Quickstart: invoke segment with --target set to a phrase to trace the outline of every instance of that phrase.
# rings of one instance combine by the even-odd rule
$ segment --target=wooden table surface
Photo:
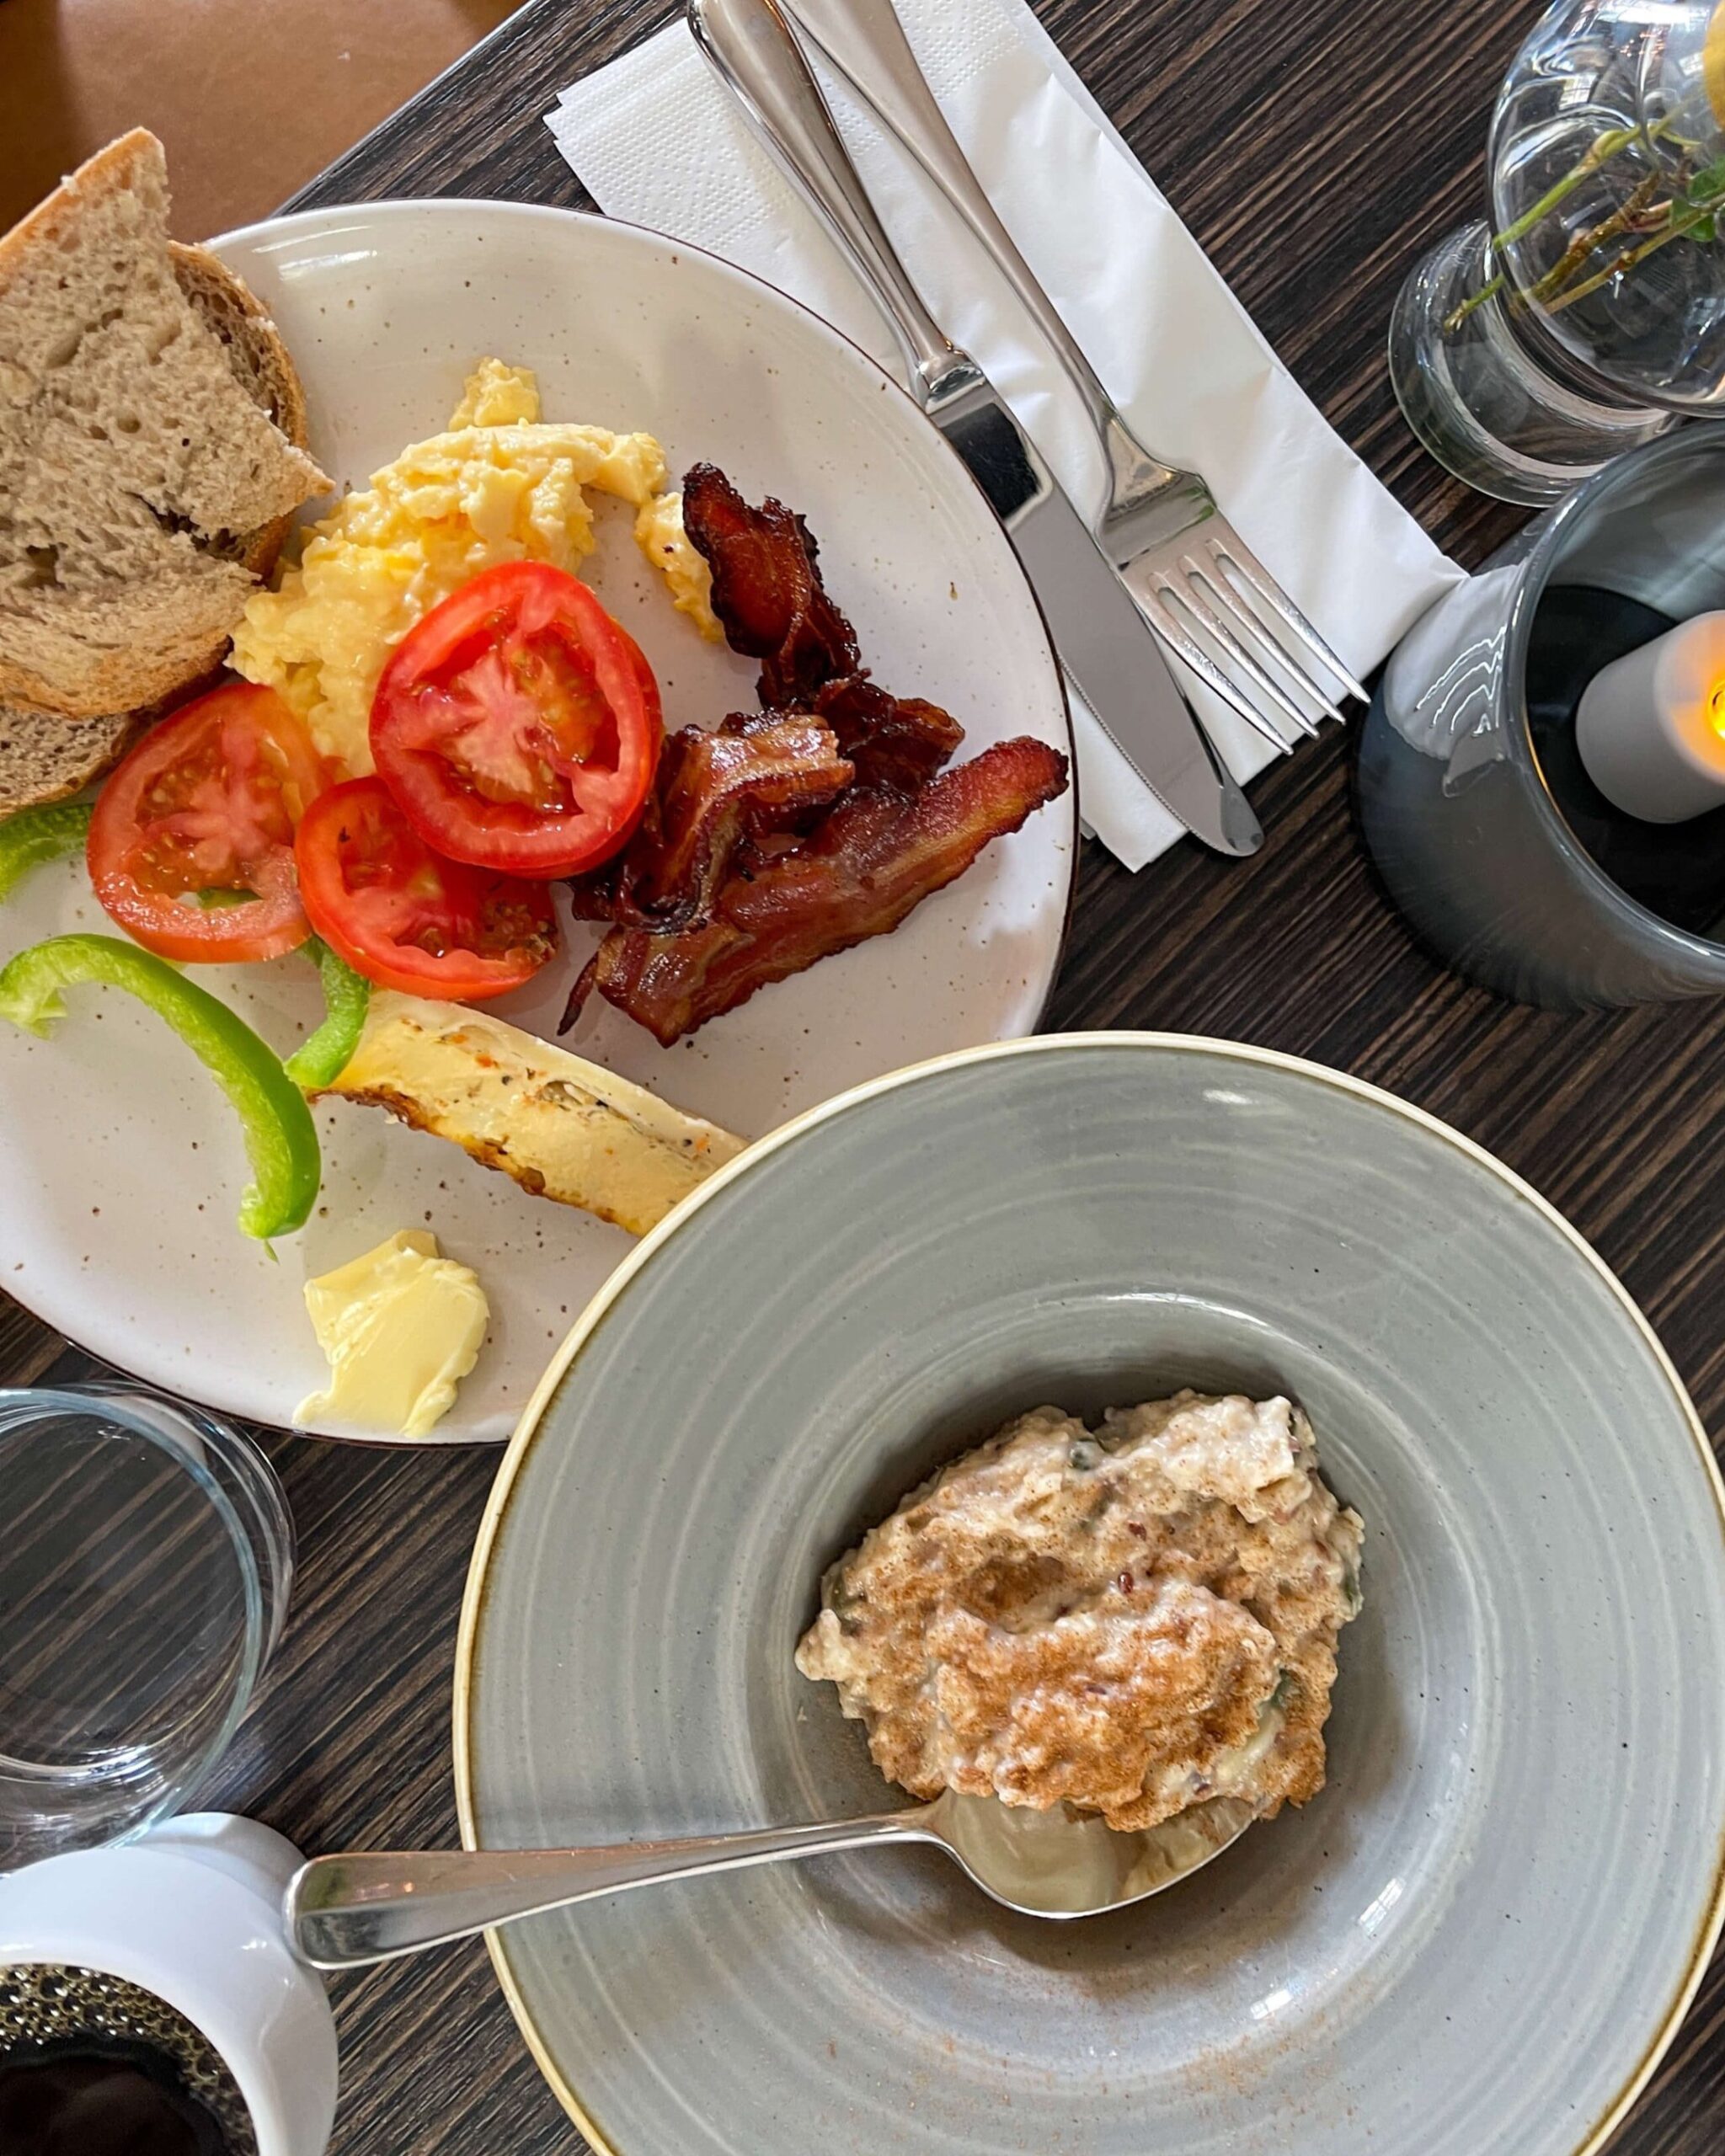
[[[1442,972],[1413,944],[1369,873],[1351,817],[1348,744],[1336,728],[1253,787],[1270,843],[1250,865],[1226,864],[1190,842],[1135,878],[1091,847],[1051,1027],[1145,1027],[1225,1036],[1311,1058],[1399,1092],[1488,1146],[1561,1207],[1618,1273],[1659,1330],[1710,1430],[1725,1429],[1725,1005],[1693,1005],[1575,1020],[1506,1006]],[[1536,11],[1531,0],[1454,0],[1445,8],[1408,8],[1405,0],[1047,0],[1041,13],[1071,59],[1319,405],[1440,541],[1471,564],[1512,530],[1517,514],[1467,494],[1417,452],[1392,404],[1382,354],[1391,296],[1412,258],[1479,201],[1484,129],[1496,82]],[[491,1451],[392,1453],[271,1438],[301,1535],[299,1588],[281,1652],[211,1800],[262,1817],[309,1849],[456,1843],[447,1731],[455,1625],[469,1545],[498,1457]],[[585,2147],[538,2077],[475,1945],[337,1983],[344,2082],[334,2147],[339,2156],[547,2156]],[[296,198],[296,206],[403,195],[487,195],[587,205],[540,121],[561,88],[662,22],[666,0],[538,0]],[[1711,2156],[1725,2138],[1725,1958],[1719,1962],[1655,2082],[1612,2147],[1617,2156]],[[0,1305],[0,1379],[18,1383],[93,1368],[19,1310]]]

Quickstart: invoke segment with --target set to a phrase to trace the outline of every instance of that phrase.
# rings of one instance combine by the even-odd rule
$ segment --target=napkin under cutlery
[[[1164,455],[1202,470],[1242,536],[1360,675],[1376,664],[1434,600],[1462,575],[1322,419],[1022,0],[896,0],[917,56],[989,195],[1133,424]],[[605,211],[708,248],[797,297],[904,377],[894,339],[833,244],[758,141],[679,21],[564,91],[547,121],[560,151]],[[884,219],[946,329],[987,369],[1071,493],[1088,499],[1100,455],[1081,405],[977,244],[902,152],[818,62],[833,109]],[[1075,708],[1085,822],[1128,868],[1142,867],[1183,835],[1084,711]],[[1185,682],[1220,748],[1242,777],[1260,771],[1274,752],[1187,675]]]

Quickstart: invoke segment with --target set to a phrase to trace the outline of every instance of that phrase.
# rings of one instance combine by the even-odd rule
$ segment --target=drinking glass
[[[1482,491],[1527,504],[1552,503],[1612,456],[1668,431],[1681,419],[1725,413],[1725,0],[1558,0],[1520,49],[1498,99],[1487,150],[1488,216],[1450,235],[1412,272],[1396,304],[1390,335],[1390,371],[1405,416],[1423,445],[1449,468]]]
[[[257,1445],[232,1426],[191,1407],[120,1383],[0,1392],[0,1872],[67,1850],[131,1839],[170,1812],[183,1811],[232,1739],[279,1637],[291,1586],[295,1551],[291,1519],[272,1468]]]

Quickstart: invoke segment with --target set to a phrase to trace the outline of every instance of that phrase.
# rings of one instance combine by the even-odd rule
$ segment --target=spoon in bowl
[[[1118,1833],[1097,1817],[1039,1812],[947,1792],[930,1803],[862,1818],[692,1838],[565,1849],[350,1853],[312,1860],[291,1880],[285,1904],[289,1934],[302,1959],[326,1972],[390,1960],[521,1918],[641,1886],[886,1843],[939,1846],[996,1903],[1018,1913],[1065,1920],[1124,1908],[1160,1892],[1208,1863],[1252,1823],[1254,1808],[1237,1798],[1213,1797],[1143,1833]]]

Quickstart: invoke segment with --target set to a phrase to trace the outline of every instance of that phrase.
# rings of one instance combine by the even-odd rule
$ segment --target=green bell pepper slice
[[[33,867],[85,850],[93,812],[92,803],[61,802],[27,808],[0,823],[0,900],[5,899]]]
[[[369,1006],[371,983],[319,939],[313,937],[302,948],[318,964],[326,1005],[326,1017],[283,1065],[287,1075],[307,1093],[313,1093],[329,1086],[352,1058],[359,1042]]]
[[[310,1215],[321,1182],[321,1157],[316,1128],[303,1097],[267,1043],[233,1011],[163,959],[113,937],[74,932],[51,938],[25,949],[0,969],[0,1017],[45,1038],[66,1012],[62,989],[93,982],[120,987],[157,1012],[204,1063],[238,1113],[254,1180],[242,1195],[238,1220],[244,1233],[264,1241],[298,1230]]]

